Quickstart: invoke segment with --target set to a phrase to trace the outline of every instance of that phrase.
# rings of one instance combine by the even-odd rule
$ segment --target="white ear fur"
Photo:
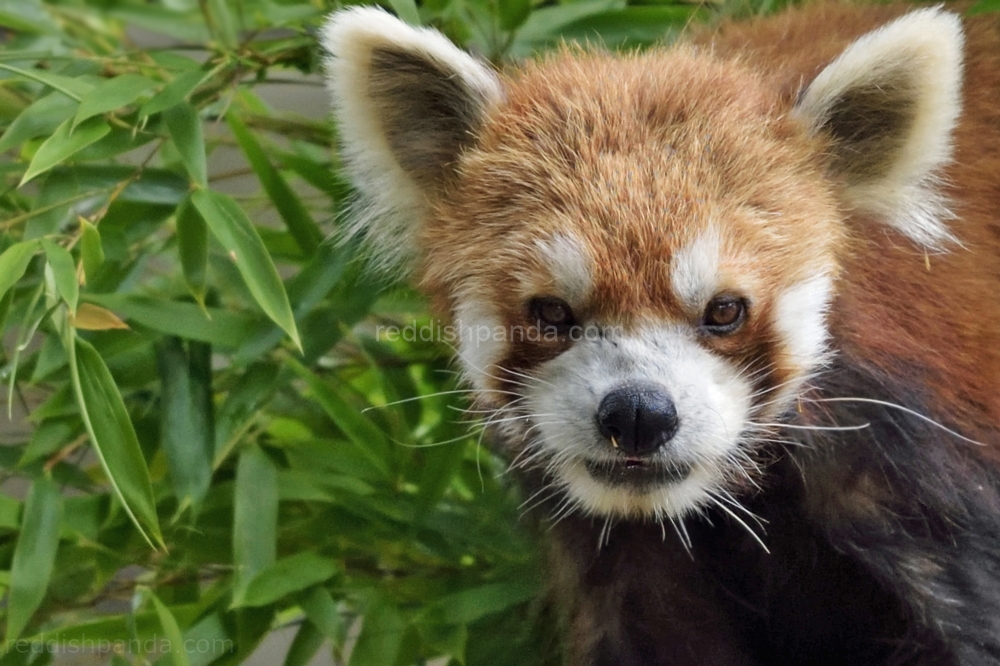
[[[873,213],[924,247],[939,249],[954,239],[945,222],[951,216],[937,188],[936,172],[951,160],[952,133],[961,110],[963,31],[957,15],[932,8],[914,11],[855,41],[809,85],[798,105],[798,111],[817,132],[829,132],[834,138],[834,170],[847,181],[846,203],[856,209]]]
[[[364,234],[377,262],[386,269],[407,271],[416,251],[416,233],[427,206],[428,173],[445,169],[440,146],[435,145],[435,132],[455,142],[470,135],[463,122],[473,121],[503,97],[500,82],[491,70],[432,29],[411,27],[381,9],[360,6],[332,14],[323,29],[320,42],[329,55],[325,63],[340,137],[342,158],[359,195],[346,231],[348,235]],[[436,103],[445,94],[447,104],[455,104],[456,128],[430,126],[439,120],[434,114],[411,113],[408,104],[425,83]],[[402,63],[385,64],[386,54]]]

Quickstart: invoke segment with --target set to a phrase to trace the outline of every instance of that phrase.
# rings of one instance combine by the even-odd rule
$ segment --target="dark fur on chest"
[[[655,664],[784,665],[842,664],[846,666],[921,664],[1000,664],[1000,516],[997,472],[981,459],[982,449],[899,409],[865,402],[814,402],[789,417],[789,422],[847,426],[868,423],[867,429],[847,431],[787,431],[800,444],[776,450],[761,492],[742,501],[763,525],[741,516],[767,544],[769,554],[732,518],[717,510],[684,521],[691,540],[690,555],[669,524],[617,523],[606,543],[597,549],[603,521],[571,516],[553,527],[552,570],[557,603],[570,614],[569,662],[575,666],[651,666]],[[902,380],[894,381],[842,361],[813,395],[817,397],[858,396],[894,403],[940,420]]]

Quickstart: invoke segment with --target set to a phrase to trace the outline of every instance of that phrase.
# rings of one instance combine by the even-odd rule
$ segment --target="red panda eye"
[[[702,320],[701,326],[707,332],[714,335],[725,335],[734,332],[742,325],[746,315],[746,304],[745,300],[732,296],[719,296],[712,300],[706,308]]]
[[[571,307],[563,300],[553,297],[535,297],[529,303],[529,318],[542,325],[555,327],[561,332],[568,330],[575,322]]]

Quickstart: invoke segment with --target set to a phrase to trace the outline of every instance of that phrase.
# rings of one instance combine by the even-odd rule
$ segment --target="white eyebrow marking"
[[[795,363],[804,368],[811,368],[822,362],[828,337],[828,332],[825,320],[832,294],[832,279],[824,273],[809,278],[790,287],[777,298],[774,314],[775,327],[782,337],[787,347],[787,351]]]
[[[592,281],[591,267],[592,261],[582,242],[572,235],[559,233],[547,239],[538,241],[537,246],[543,254],[557,291],[556,295],[573,304],[585,302],[591,289]]]
[[[699,308],[709,301],[716,292],[720,281],[719,271],[720,261],[720,237],[716,227],[709,227],[697,235],[690,243],[676,252],[673,256],[671,264],[671,280],[673,291],[682,304],[691,308]]]

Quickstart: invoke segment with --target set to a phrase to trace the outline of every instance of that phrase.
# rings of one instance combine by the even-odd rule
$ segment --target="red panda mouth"
[[[594,479],[610,486],[623,487],[640,491],[648,491],[655,487],[682,482],[691,472],[691,465],[684,463],[667,463],[634,457],[625,457],[611,462],[601,461],[585,461],[587,471]]]

